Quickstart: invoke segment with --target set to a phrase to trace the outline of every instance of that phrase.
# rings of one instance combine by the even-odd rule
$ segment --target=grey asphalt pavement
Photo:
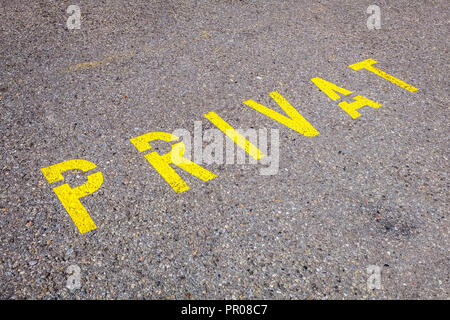
[[[242,0],[190,1],[186,0],[34,1],[1,0],[0,19],[0,299],[449,299],[449,171],[448,78],[449,2],[444,0],[410,1],[370,1]],[[259,175],[260,165],[216,164],[202,165],[219,176],[206,182],[177,170],[191,189],[177,195],[128,139],[153,131],[171,132],[179,127],[194,132],[194,121],[201,121],[205,129],[214,127],[203,115],[213,110],[235,128],[278,128],[280,135],[279,173],[269,176]],[[81,234],[40,169],[72,159],[85,159],[98,166],[91,172],[76,170],[64,172],[65,181],[72,187],[85,184],[90,173],[103,172],[103,186],[81,200],[98,228]],[[307,138],[241,103],[250,98],[282,113],[268,94],[277,89],[321,134]],[[381,108],[362,107],[359,118],[353,119],[309,80],[317,76],[382,104]],[[367,59],[374,59],[378,68],[420,89],[413,93],[368,71],[355,71],[347,66]],[[80,29],[67,29],[67,6],[77,4],[82,12]],[[367,29],[367,7],[374,4],[381,8],[381,29]],[[80,282],[70,289],[68,267],[78,265]],[[381,268],[376,289],[367,284],[376,277],[366,270],[372,265]],[[170,151],[170,143],[153,143],[160,154]]]

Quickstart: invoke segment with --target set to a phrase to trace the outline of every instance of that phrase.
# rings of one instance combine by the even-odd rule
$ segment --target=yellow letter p
[[[103,175],[100,171],[87,176],[87,182],[84,184],[74,188],[71,188],[67,183],[53,188],[53,190],[74,222],[81,234],[96,229],[97,227],[82,204],[79,199],[93,193],[95,191],[103,184]],[[86,160],[80,159],[73,159],[43,168],[41,170],[47,180],[50,184],[59,181],[65,181],[62,173],[69,170],[78,169],[86,172],[97,167],[96,165]]]

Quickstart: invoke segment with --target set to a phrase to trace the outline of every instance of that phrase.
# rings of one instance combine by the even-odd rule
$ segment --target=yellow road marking
[[[341,94],[347,95],[352,93],[352,91],[340,87],[319,77],[315,77],[310,80],[331,99],[336,100],[340,99],[340,96],[335,92],[343,93]]]
[[[152,152],[144,156],[155,169],[174,190],[177,193],[181,193],[190,189],[190,188],[186,183],[176,172],[170,165],[173,164],[179,167],[194,176],[204,181],[208,181],[218,176],[217,175],[184,157],[185,145],[182,141],[173,145],[172,146],[171,151],[163,155],[161,155],[156,152]],[[149,133],[130,139],[130,140],[140,152],[146,151],[152,148],[149,142],[156,140],[160,140],[169,142],[178,140],[179,138],[172,134],[164,132],[149,132]]]
[[[378,62],[372,59],[368,59],[351,65],[349,65],[350,68],[357,71],[358,70],[365,69],[401,87],[407,90],[407,91],[414,92],[419,90],[419,89],[383,71],[373,66],[373,64],[377,63]]]
[[[87,211],[82,204],[79,199],[93,193],[95,191],[103,184],[103,176],[102,172],[97,172],[87,176],[87,182],[84,184],[74,188],[71,188],[68,183],[53,188],[53,190],[73,221],[81,234],[96,229],[97,227]],[[50,184],[55,182],[64,180],[62,173],[68,170],[78,169],[84,172],[96,168],[96,165],[86,160],[80,159],[73,159],[40,169]]]
[[[350,103],[343,101],[337,104],[354,119],[358,118],[361,114],[356,111],[364,106],[369,106],[376,109],[382,106],[382,105],[367,98],[362,96],[358,96],[354,97],[354,101]],[[341,98],[336,92],[346,95],[353,93],[352,91],[340,87],[330,82],[325,80],[318,77],[310,79],[315,84],[330,98],[335,101]]]
[[[243,103],[257,111],[267,116],[301,134],[310,137],[320,134],[319,133],[283,96],[276,91],[269,94],[275,101],[285,112],[289,117],[287,117],[271,109],[252,100],[248,100],[243,102]]]
[[[81,63],[69,65],[67,68],[62,70],[64,72],[73,72],[82,69],[86,69],[93,68],[115,61],[119,61],[133,56],[137,53],[135,51],[131,51],[122,54],[116,55],[111,55],[106,57],[105,59],[93,61],[89,61]]]
[[[204,116],[209,120],[220,130],[242,149],[245,151],[256,160],[260,159],[266,156],[265,154],[261,153],[261,151],[230,125],[214,112],[210,112],[204,115]]]

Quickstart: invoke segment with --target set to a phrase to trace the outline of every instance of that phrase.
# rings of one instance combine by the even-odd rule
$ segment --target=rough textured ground
[[[2,0],[0,15],[0,299],[85,299],[89,298],[212,299],[266,298],[271,299],[384,299],[449,298],[448,89],[448,1],[266,1],[181,1],[30,1]],[[190,129],[208,111],[215,111],[236,128],[276,128],[280,130],[280,172],[273,176],[259,176],[259,165],[207,165],[219,177],[206,183],[183,174],[192,189],[177,196],[130,143],[129,138],[151,131],[172,131],[178,128]],[[39,169],[75,157],[95,162],[104,176],[103,187],[82,201],[99,228],[81,235]],[[250,98],[275,108],[268,93],[277,89],[321,134],[309,139],[244,106],[241,102]],[[362,117],[353,120],[310,81],[316,75],[384,104],[380,109],[362,108]],[[367,71],[352,71],[347,65],[369,58],[377,60],[379,68],[421,89],[413,94]],[[67,5],[79,4],[82,15],[81,30],[66,30]],[[381,30],[368,30],[366,9],[371,3],[381,6],[382,22]],[[81,289],[71,291],[66,288],[66,268],[74,263],[81,268]],[[382,266],[382,289],[367,290],[367,265]],[[70,171],[65,177],[72,187],[84,183],[87,175]]]

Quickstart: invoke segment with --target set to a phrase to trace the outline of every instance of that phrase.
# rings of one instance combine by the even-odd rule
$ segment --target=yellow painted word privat
[[[165,132],[149,132],[129,140],[139,152],[144,154],[147,161],[176,193],[181,193],[191,189],[188,185],[180,176],[175,169],[183,170],[188,173],[205,182],[218,177],[214,173],[184,157],[185,147],[183,142],[174,143],[168,153],[162,155],[152,149],[151,142],[158,140],[172,142],[178,140],[178,136]],[[97,228],[94,222],[80,200],[98,190],[103,182],[103,172],[96,172],[87,176],[87,182],[82,185],[72,188],[66,183],[52,188],[56,195],[80,232],[85,233]],[[269,94],[285,114],[273,110],[253,100],[245,100],[243,104],[306,137],[314,137],[320,133],[278,92],[274,91]],[[238,146],[256,160],[267,156],[262,152],[215,112],[209,112],[204,116]],[[85,172],[95,169],[96,165],[89,161],[81,159],[72,159],[40,169],[50,184],[60,181],[64,181],[63,172],[77,169]],[[371,58],[348,66],[355,71],[365,69],[393,83],[410,92],[416,92],[417,88],[375,67],[376,61]],[[361,116],[359,110],[364,107],[376,109],[381,108],[381,104],[361,95],[355,95],[352,102],[341,101],[337,105],[352,118],[356,119]],[[310,80],[332,100],[336,101],[354,92],[319,77],[315,77]]]

